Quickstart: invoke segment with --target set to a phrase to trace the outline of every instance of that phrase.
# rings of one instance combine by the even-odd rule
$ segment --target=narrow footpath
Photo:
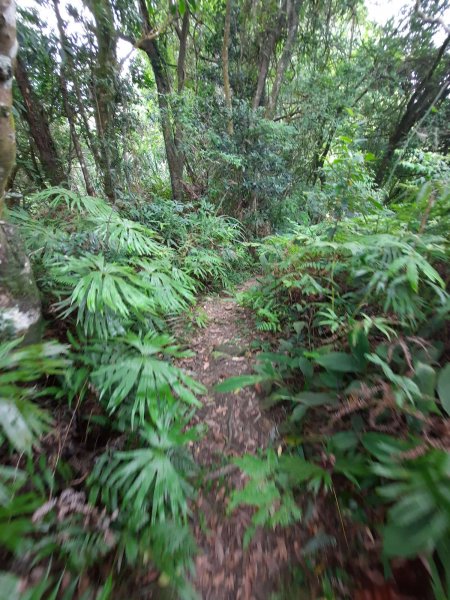
[[[234,393],[220,394],[213,391],[215,384],[229,377],[251,373],[255,355],[251,343],[259,337],[250,313],[238,305],[234,299],[224,296],[207,298],[199,304],[209,318],[206,327],[195,329],[188,344],[196,356],[181,361],[182,366],[208,388],[208,394],[202,398],[203,407],[197,411],[194,423],[204,423],[208,428],[205,436],[193,446],[194,459],[207,473],[203,487],[199,490],[192,509],[194,516],[194,531],[199,550],[196,562],[195,586],[202,600],[269,600],[273,590],[277,589],[290,560],[300,555],[299,541],[295,539],[295,527],[277,531],[259,530],[246,550],[243,549],[243,536],[250,522],[252,511],[251,507],[242,507],[227,515],[227,504],[232,490],[243,486],[245,478],[238,468],[230,466],[230,459],[277,444],[278,434],[276,420],[261,411],[259,395],[253,386]]]

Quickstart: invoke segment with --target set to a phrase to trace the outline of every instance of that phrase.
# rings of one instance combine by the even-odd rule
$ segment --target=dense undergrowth
[[[450,373],[448,269],[448,186],[417,182],[402,187],[408,191],[397,204],[365,217],[357,216],[311,226],[294,226],[289,234],[269,236],[257,248],[263,273],[257,285],[241,295],[241,301],[254,310],[259,330],[274,332],[273,343],[261,352],[255,374],[226,380],[217,389],[225,392],[255,383],[267,392],[266,406],[280,405],[287,417],[280,429],[280,446],[258,457],[247,456],[235,461],[250,478],[245,489],[232,493],[231,508],[245,503],[255,507],[252,526],[246,534],[247,543],[257,526],[287,526],[300,521],[308,543],[301,576],[321,598],[350,597],[369,570],[380,569],[387,579],[395,575],[395,559],[422,557],[432,580],[428,589],[424,569],[422,597],[448,598],[450,593],[449,548],[450,530]]]
[[[209,203],[181,204],[167,199],[115,208],[100,199],[80,195],[62,188],[50,188],[27,198],[25,207],[11,210],[9,217],[21,231],[43,299],[43,341],[25,346],[17,339],[2,344],[0,358],[2,465],[0,472],[0,539],[4,569],[0,582],[13,598],[128,598],[130,586],[194,598],[188,579],[196,549],[189,528],[189,502],[200,482],[188,445],[204,432],[187,426],[205,389],[173,362],[190,354],[172,334],[181,327],[205,326],[205,318],[195,305],[198,293],[232,286],[254,268],[248,249],[258,257],[258,285],[240,294],[240,301],[253,310],[257,328],[271,336],[259,357],[256,373],[227,380],[218,387],[219,392],[255,384],[265,390],[267,408],[279,405],[286,418],[275,446],[263,455],[238,458],[237,463],[249,478],[246,488],[231,493],[230,511],[242,503],[256,507],[243,544],[248,544],[256,528],[302,524],[304,560],[293,581],[308,586],[312,597],[348,598],[368,569],[382,569],[387,580],[395,571],[395,559],[421,556],[426,562],[435,599],[447,598],[450,584],[448,539],[450,531],[449,458],[450,376],[448,334],[450,303],[448,292],[448,187],[442,174],[424,179],[412,162],[413,174],[396,180],[395,201],[382,208],[383,192],[375,188],[365,159],[344,140],[338,157],[325,168],[328,184],[312,188],[304,198],[321,206],[321,217],[311,211],[308,225],[282,224],[285,231],[248,244],[239,222],[217,214]],[[348,199],[342,206],[344,182],[351,183]]]
[[[169,323],[175,320],[204,324],[194,305],[198,292],[232,285],[237,263],[248,262],[240,226],[234,221],[216,215],[206,203],[194,210],[167,202],[120,212],[98,198],[84,197],[63,188],[51,188],[27,198],[26,209],[11,210],[10,218],[21,231],[43,298],[45,320],[44,341],[23,347],[20,339],[1,344],[0,359],[2,466],[0,470],[0,542],[2,546],[2,568],[12,572],[1,576],[1,589],[16,589],[16,576],[21,576],[24,598],[121,597],[128,594],[130,571],[138,585],[152,587],[151,573],[162,588],[169,585],[185,598],[192,594],[184,577],[191,567],[195,546],[188,527],[188,500],[192,495],[197,470],[186,447],[200,432],[185,427],[205,388],[173,364],[174,359],[190,355],[171,337]]]
[[[14,0],[0,3],[1,94],[0,195],[0,599],[95,600],[195,596],[203,567],[194,575],[195,536],[207,523],[198,512],[203,492],[216,488],[193,461],[210,418],[194,428],[205,387],[179,365],[188,363],[194,328],[208,326],[199,301],[203,293],[231,292],[240,281],[257,278],[259,283],[239,296],[264,341],[243,349],[229,370],[240,374],[261,349],[255,373],[220,383],[219,391],[254,385],[273,412],[265,453],[235,459],[248,478],[246,487],[221,498],[231,511],[241,503],[254,508],[238,511],[254,517],[243,544],[264,527],[278,528],[270,537],[292,540],[292,568],[283,591],[284,564],[267,561],[267,582],[252,560],[252,553],[219,562],[225,571],[204,582],[222,586],[223,598],[268,594],[280,584],[274,599],[292,600],[304,589],[311,598],[360,599],[369,597],[450,598],[450,462],[449,135],[450,43],[447,1],[418,0],[384,10],[371,0],[272,1],[226,0],[28,0],[18,8],[17,36]],[[247,418],[217,394],[208,409],[227,424],[225,454],[233,454],[231,421]],[[192,343],[204,382],[221,378],[214,351]],[[423,580],[424,591],[399,589],[395,584],[399,567]],[[211,313],[231,335],[254,324],[217,314]],[[236,465],[220,465],[217,484],[239,481]],[[206,338],[222,337],[213,323]],[[366,580],[382,582],[373,594]],[[210,446],[219,447],[211,425]]]

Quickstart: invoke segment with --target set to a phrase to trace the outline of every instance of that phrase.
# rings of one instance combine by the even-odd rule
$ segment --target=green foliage
[[[0,441],[5,435],[12,447],[21,452],[31,453],[32,444],[37,441],[40,435],[49,428],[52,421],[49,414],[32,401],[43,394],[52,394],[51,387],[43,390],[29,384],[37,383],[43,376],[62,374],[69,363],[65,356],[67,352],[67,347],[54,342],[50,342],[24,347],[20,347],[22,339],[0,344]]]
[[[85,363],[92,367],[91,382],[98,388],[100,401],[106,399],[106,407],[111,414],[126,401],[131,405],[131,424],[132,428],[136,415],[141,425],[147,420],[158,421],[162,413],[178,399],[189,405],[201,406],[195,395],[205,393],[205,388],[178,368],[169,363],[169,359],[190,356],[187,352],[181,350],[168,335],[158,335],[150,332],[144,336],[130,333],[122,338],[115,338],[106,348],[101,344],[88,349]]]
[[[384,192],[375,185],[371,164],[375,158],[374,154],[365,152],[362,146],[363,139],[359,138],[357,129],[362,124],[354,125],[350,122],[346,125],[347,135],[337,135],[329,156],[327,156],[320,175],[322,181],[306,193],[310,215],[316,222],[321,219],[333,217],[338,220],[356,214],[375,214],[382,206]]]
[[[237,463],[251,477],[248,487],[232,495],[232,508],[241,503],[257,506],[258,524],[272,525],[273,506],[283,506],[283,493],[293,499],[299,490],[307,493],[310,470],[318,469],[315,492],[323,486],[325,494],[332,489],[343,513],[355,511],[355,518],[378,530],[386,559],[398,556],[434,555],[449,533],[448,452],[438,433],[448,428],[448,343],[440,332],[448,326],[448,295],[443,275],[449,259],[446,238],[410,231],[405,223],[382,213],[375,219],[347,218],[334,227],[328,223],[310,227],[295,227],[292,233],[269,237],[258,248],[264,275],[258,285],[241,294],[241,301],[254,309],[257,320],[264,306],[276,317],[280,333],[277,351],[260,353],[256,373],[224,381],[216,389],[227,392],[260,382],[271,391],[266,405],[282,402],[291,414],[283,429],[287,446],[279,458],[270,450],[266,463],[248,456]],[[434,570],[433,585],[440,591],[441,583]],[[363,502],[367,501],[375,512],[370,514]],[[436,438],[430,439],[429,430],[436,431]],[[351,485],[342,485],[341,476]],[[308,463],[297,455],[308,456]]]
[[[440,42],[446,2],[409,3],[400,21],[375,26],[362,2],[291,3],[299,22],[277,2],[232,2],[228,63],[223,59],[225,2],[185,0],[132,3],[116,0],[67,6],[59,35],[42,19],[38,0],[19,10],[20,57],[14,106],[18,158],[8,185],[24,196],[9,195],[7,215],[20,229],[42,293],[44,314],[53,338],[70,341],[71,349],[49,342],[24,349],[14,343],[0,347],[0,539],[5,569],[19,570],[25,562],[43,577],[21,595],[25,598],[113,598],[124,581],[131,596],[137,573],[161,572],[161,585],[169,580],[180,597],[194,596],[182,581],[195,549],[186,524],[194,471],[186,449],[194,434],[185,429],[204,389],[175,364],[186,355],[170,333],[207,322],[194,307],[196,293],[233,287],[254,266],[251,253],[259,255],[263,276],[258,288],[242,293],[271,352],[262,353],[254,375],[239,376],[216,387],[224,393],[259,383],[268,391],[267,405],[281,402],[288,415],[278,453],[236,460],[249,477],[249,485],[232,496],[231,509],[242,503],[256,507],[252,527],[288,525],[300,520],[299,495],[337,505],[343,532],[351,512],[374,537],[383,536],[385,556],[426,553],[437,599],[448,597],[448,442],[449,390],[447,238],[450,227],[448,139],[448,56]],[[324,566],[309,563],[311,555],[336,543],[335,537],[320,529],[301,551],[316,583]],[[353,587],[337,570],[323,573],[322,596],[333,598],[336,579],[346,580],[336,594]],[[116,39],[145,40],[150,29],[158,35],[125,58]],[[17,579],[0,573],[0,586],[12,600],[19,594]],[[50,413],[56,418],[57,451],[48,435],[40,455],[39,436],[51,428]],[[231,82],[231,106],[223,99],[224,66]],[[81,455],[84,467],[76,477],[70,465]],[[252,244],[247,236],[264,236],[285,232]],[[91,492],[91,504],[79,490],[85,484]],[[75,190],[95,190],[96,198]]]
[[[193,432],[182,433],[181,426],[163,427],[156,431],[147,426],[139,431],[143,444],[140,448],[124,451],[118,451],[111,454],[104,454],[97,463],[91,475],[91,501],[95,501],[99,495],[103,502],[113,510],[124,505],[134,515],[141,515],[150,510],[152,514],[152,523],[164,521],[170,516],[176,521],[180,519],[185,521],[188,513],[187,498],[192,495],[192,488],[187,478],[195,472],[194,464],[183,446],[196,437]]]
[[[77,311],[77,324],[81,325],[85,335],[94,336],[105,338],[123,330],[120,326],[120,320],[130,323],[132,315],[136,318],[144,316],[149,313],[156,312],[150,295],[151,289],[142,278],[140,278],[130,266],[107,262],[103,256],[86,255],[80,258],[72,257],[69,261],[55,265],[53,272],[53,279],[67,288],[71,291],[70,296],[56,305],[61,312],[61,318],[67,318],[72,312]]]
[[[156,230],[169,246],[177,249],[176,259],[181,271],[186,273],[197,281],[197,285],[211,287],[230,287],[235,281],[237,269],[242,270],[251,263],[244,242],[242,227],[239,222],[232,218],[217,214],[212,204],[204,201],[197,207],[190,203],[179,204],[158,198],[151,203],[132,207],[129,211],[134,218]]]
[[[252,526],[246,530],[243,542],[245,548],[249,543],[258,526],[266,526],[274,528],[278,526],[287,526],[302,518],[302,513],[296,503],[293,491],[304,484],[317,494],[322,486],[328,487],[332,484],[329,474],[321,468],[298,457],[282,455],[278,456],[274,451],[269,450],[265,458],[258,458],[254,456],[245,456],[234,461],[249,478],[249,481],[242,490],[236,490],[232,494],[228,508],[230,512],[242,504],[253,506],[257,508],[252,517]]]
[[[58,595],[63,569],[70,580],[67,597],[76,589],[82,573],[94,570],[106,560],[112,569],[90,592],[108,597],[115,588],[116,574],[152,563],[179,593],[192,598],[183,573],[190,568],[195,549],[187,527],[188,506],[195,469],[186,446],[198,435],[185,427],[205,388],[172,363],[189,355],[167,332],[169,319],[180,318],[193,307],[195,290],[223,272],[225,280],[225,263],[239,235],[233,223],[221,230],[228,222],[206,211],[196,238],[180,240],[180,247],[171,247],[154,229],[125,215],[102,201],[59,188],[50,188],[30,198],[27,211],[13,210],[11,216],[21,230],[45,294],[44,311],[66,330],[71,347],[50,343],[20,348],[20,340],[3,345],[0,350],[1,426],[12,447],[30,454],[40,435],[53,424],[48,413],[30,400],[54,393],[60,402],[66,401],[81,416],[81,402],[93,402],[99,412],[93,418],[94,427],[100,427],[104,436],[123,435],[124,445],[115,450],[100,446],[96,463],[89,477],[90,500],[66,486],[74,476],[58,455],[54,474],[44,465],[36,471],[30,462],[29,489],[25,492],[26,477],[6,466],[0,470],[0,520],[2,527],[0,542],[12,556],[21,556],[25,549],[36,563],[48,566],[48,572],[31,596]],[[54,379],[41,389],[36,384],[43,375]],[[48,485],[54,499],[45,504]],[[196,260],[196,250],[207,258]]]
[[[450,532],[450,507],[448,489],[448,480],[450,473],[450,458],[449,453],[435,450],[429,452],[424,456],[402,465],[397,465],[385,457],[384,462],[372,465],[372,471],[387,482],[377,488],[377,493],[390,505],[383,533],[384,551],[387,556],[415,556],[423,552],[431,555],[442,540],[448,539]]]

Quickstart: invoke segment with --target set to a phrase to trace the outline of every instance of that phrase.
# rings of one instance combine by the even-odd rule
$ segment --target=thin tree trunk
[[[16,56],[17,45],[16,36],[16,9],[14,0],[0,0],[0,119],[0,218],[2,218],[4,203],[4,195],[9,175],[15,164],[16,143],[12,104],[12,92],[13,62]]]
[[[51,185],[58,186],[66,182],[66,176],[63,170],[61,161],[58,155],[56,145],[52,137],[47,117],[44,112],[40,103],[35,96],[23,61],[20,56],[17,59],[15,69],[16,79],[23,101],[24,110],[22,112],[23,116],[27,123],[37,151],[44,173]]]
[[[75,115],[73,112],[70,102],[67,88],[67,84],[63,73],[63,69],[61,65],[60,78],[60,84],[64,108],[69,125],[72,140],[77,158],[80,165],[85,185],[86,191],[89,196],[95,196],[95,191],[91,181],[89,173],[83,152],[75,125]]]
[[[77,110],[81,119],[82,127],[87,145],[91,152],[97,167],[101,172],[102,157],[101,158],[97,141],[92,134],[82,97],[80,88],[74,72],[73,82],[72,81],[77,101]]]
[[[179,43],[180,44],[177,65],[177,84],[178,93],[181,94],[184,88],[186,75],[185,67],[187,47],[187,41],[189,33],[189,16],[190,14],[188,5],[186,6],[182,22],[182,26],[180,34]]]
[[[286,14],[286,0],[285,0],[276,20],[275,23],[268,27],[263,36],[260,47],[260,57],[258,69],[258,75],[257,84],[252,104],[253,109],[256,110],[261,104],[263,96],[264,98],[265,87],[271,59],[277,43],[281,36]]]
[[[184,88],[186,75],[185,66],[186,60],[188,33],[189,35],[189,7],[186,5],[182,23],[182,27],[179,33],[179,49],[177,65],[177,91],[179,96],[181,96]],[[185,163],[185,159],[183,145],[183,138],[184,134],[182,120],[177,113],[181,108],[181,102],[177,104],[173,119],[174,123],[173,127],[174,131],[174,143],[178,154],[181,171],[181,184],[182,181]],[[182,188],[182,194],[184,194],[184,188]]]
[[[59,9],[59,0],[53,0],[60,39],[61,47],[62,64],[61,64],[59,77],[64,109],[69,125],[72,140],[77,158],[81,168],[87,194],[91,196],[95,196],[95,191],[90,179],[89,173],[78,135],[75,125],[76,118],[69,99],[67,84],[65,76],[64,69],[68,62],[67,54],[65,48],[68,42],[65,33],[63,23]]]
[[[226,5],[225,20],[222,53],[223,79],[224,85],[225,103],[227,111],[227,131],[230,136],[232,136],[234,132],[232,112],[232,103],[231,90],[229,78],[229,57],[228,52],[230,37],[231,15],[231,0],[227,0]]]
[[[171,183],[173,198],[179,200],[183,199],[183,185],[182,180],[183,176],[184,164],[183,156],[176,144],[170,117],[170,108],[168,98],[170,91],[170,81],[160,49],[156,39],[151,36],[152,29],[145,0],[139,0],[139,4],[143,23],[144,36],[139,42],[138,47],[146,53],[151,63],[157,87],[161,123]]]
[[[266,114],[267,117],[271,118],[274,116],[279,95],[284,76],[293,52],[294,45],[297,37],[299,24],[299,12],[302,4],[302,0],[287,0],[287,36],[281,56],[277,64],[275,78],[269,99]]]

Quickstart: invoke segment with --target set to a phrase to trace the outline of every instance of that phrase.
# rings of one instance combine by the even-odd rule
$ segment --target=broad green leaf
[[[264,381],[268,378],[264,375],[240,375],[242,376],[231,377],[216,385],[214,388],[215,391],[221,393],[227,393],[239,390],[245,387],[250,386]]]
[[[336,395],[330,394],[329,393],[311,392],[306,391],[295,395],[292,399],[294,402],[298,402],[304,405],[309,407],[313,407],[327,405],[335,405],[337,401]]]
[[[358,372],[362,370],[359,362],[353,355],[342,352],[329,352],[331,353],[316,357],[315,361],[320,365],[328,370],[346,373],[349,372]]]
[[[414,379],[418,386],[421,392],[425,395],[430,397],[434,397],[435,391],[436,386],[437,374],[434,368],[427,364],[419,362],[415,366],[415,372]]]
[[[418,293],[419,285],[419,276],[418,272],[417,263],[412,259],[410,259],[407,264],[407,277],[411,287],[414,292]]]
[[[20,581],[18,577],[11,573],[7,572],[0,572],[0,598],[3,600],[19,600],[20,596]]]
[[[439,398],[444,409],[447,414],[450,415],[450,363],[447,363],[445,367],[439,372],[437,387]]]
[[[387,460],[388,462],[396,454],[410,449],[413,444],[401,440],[387,434],[372,432],[363,435],[362,440],[363,446],[378,459],[383,461]]]

